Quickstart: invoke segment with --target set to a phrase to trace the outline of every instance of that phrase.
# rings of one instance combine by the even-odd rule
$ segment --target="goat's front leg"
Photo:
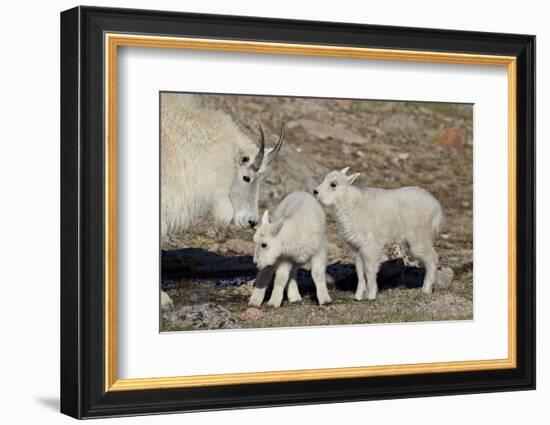
[[[358,282],[357,288],[354,297],[355,300],[359,301],[363,300],[367,289],[365,277],[365,271],[362,256],[357,252],[355,260],[356,271]]]
[[[277,308],[281,306],[283,298],[285,288],[289,280],[289,278],[292,267],[291,263],[287,262],[281,262],[278,266],[275,275],[273,290],[270,299],[267,304],[272,307]]]
[[[362,251],[361,254],[363,261],[365,269],[366,280],[367,280],[366,284],[367,300],[375,300],[377,295],[378,286],[377,285],[377,274],[379,269],[381,258],[382,250],[383,246],[370,246]]]
[[[249,305],[256,307],[260,307],[264,299],[266,290],[270,283],[274,273],[274,267],[266,267],[258,272],[256,279],[249,302]]]
[[[170,311],[174,309],[174,303],[170,296],[165,292],[161,290],[160,292],[161,310],[161,311],[165,312],[166,311]]]

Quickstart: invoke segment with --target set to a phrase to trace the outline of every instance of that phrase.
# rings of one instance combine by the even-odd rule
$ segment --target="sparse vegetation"
[[[441,202],[448,223],[443,235],[435,242],[441,264],[451,267],[455,272],[453,284],[446,286],[436,286],[433,294],[427,297],[418,290],[401,288],[381,290],[375,302],[353,301],[353,290],[344,290],[328,285],[334,303],[322,308],[306,294],[302,303],[290,304],[285,301],[280,309],[274,310],[263,306],[261,319],[243,320],[239,319],[248,306],[250,284],[229,286],[217,285],[215,279],[199,281],[184,278],[176,281],[168,291],[177,306],[211,302],[222,306],[234,314],[241,328],[300,326],[473,319],[473,242],[472,223],[473,189],[472,106],[434,103],[333,100],[209,95],[204,98],[206,103],[229,113],[246,133],[256,140],[258,122],[262,123],[268,134],[276,135],[281,121],[287,124],[286,142],[263,186],[259,209],[272,208],[288,193],[295,190],[308,190],[323,177],[327,170],[350,166],[352,171],[362,171],[357,185],[389,188],[416,185],[426,188]],[[171,249],[191,247],[216,250],[228,240],[251,240],[253,232],[229,228],[225,230],[216,229],[208,217],[203,217],[181,235],[174,235],[163,248]],[[342,255],[332,262],[353,263],[336,230],[334,223],[327,214],[328,241],[342,249]],[[457,129],[464,139],[464,144],[455,148],[442,147],[437,144],[438,136],[448,128]],[[188,330],[163,321],[162,331]]]

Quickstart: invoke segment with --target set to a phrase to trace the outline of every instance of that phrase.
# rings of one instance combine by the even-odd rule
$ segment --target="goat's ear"
[[[245,166],[249,164],[251,160],[249,155],[241,152],[237,152],[239,153],[235,154],[234,161],[237,164],[243,166]]]
[[[240,166],[241,165],[245,165],[249,163],[250,161],[250,157],[246,155],[242,155],[239,159]]]
[[[360,175],[360,173],[356,173],[348,177],[348,185],[352,185],[355,181]]]
[[[266,209],[262,217],[262,225],[269,224],[269,211]]]
[[[346,175],[349,170],[349,166],[347,167],[346,167],[341,170],[340,169],[340,173],[341,173],[345,175]]]
[[[284,221],[285,220],[281,219],[273,223],[271,228],[272,230],[272,235],[275,236],[279,233],[283,225]]]

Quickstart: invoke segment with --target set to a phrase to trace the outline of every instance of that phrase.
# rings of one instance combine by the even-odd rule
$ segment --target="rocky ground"
[[[472,106],[434,103],[366,101],[204,95],[204,104],[228,112],[251,138],[258,140],[257,126],[260,121],[272,142],[276,141],[280,124],[284,122],[287,130],[285,144],[264,184],[260,201],[260,210],[275,207],[287,193],[296,190],[309,190],[321,180],[327,171],[350,166],[351,172],[362,171],[356,185],[389,188],[416,185],[426,188],[441,201],[447,220],[447,228],[435,244],[440,257],[442,280],[453,283],[437,286],[432,295],[426,296],[414,287],[387,285],[374,302],[353,302],[354,273],[350,255],[338,235],[333,221],[328,214],[328,238],[330,245],[329,290],[335,303],[325,307],[316,305],[308,272],[300,273],[299,285],[305,300],[299,304],[284,303],[280,309],[249,309],[247,303],[255,273],[250,256],[253,252],[252,231],[216,228],[209,217],[202,218],[182,234],[173,235],[164,246],[162,285],[174,300],[175,310],[163,314],[161,326],[162,331],[204,329],[300,326],[472,319],[473,287],[472,191],[473,187]],[[414,274],[414,267],[400,271]]]

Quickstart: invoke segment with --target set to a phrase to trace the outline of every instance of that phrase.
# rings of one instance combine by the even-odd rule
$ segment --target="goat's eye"
[[[247,163],[249,161],[249,157],[246,156],[242,158],[242,163]]]
[[[336,183],[334,182],[333,182],[329,185],[333,188],[337,187],[336,186]]]
[[[267,249],[267,244],[265,243],[261,243],[261,247],[265,249],[266,247]]]
[[[249,176],[243,176],[243,180],[248,183],[249,183],[251,179],[250,178]]]

